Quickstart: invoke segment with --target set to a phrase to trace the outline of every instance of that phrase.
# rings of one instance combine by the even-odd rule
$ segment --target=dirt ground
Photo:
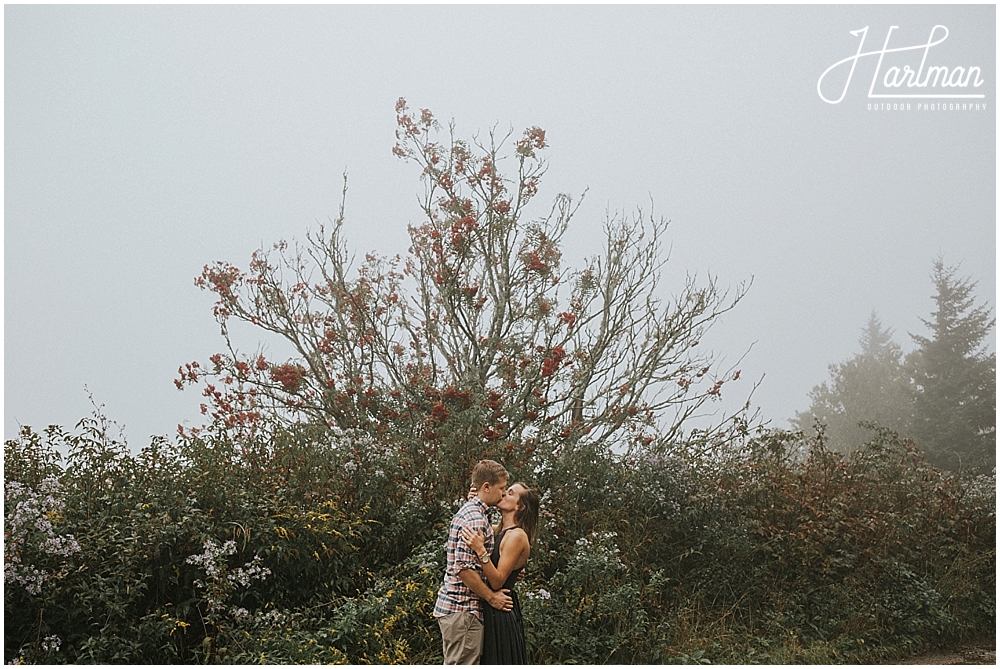
[[[902,665],[976,665],[985,664],[996,665],[995,637],[959,645],[953,649],[942,649],[929,652],[905,660],[901,660],[891,663]]]

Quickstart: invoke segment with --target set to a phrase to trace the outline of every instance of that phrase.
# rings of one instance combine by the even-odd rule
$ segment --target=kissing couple
[[[516,581],[527,562],[538,528],[539,497],[537,492],[519,482],[508,487],[508,474],[503,466],[492,460],[481,460],[473,469],[469,499],[452,518],[447,541],[447,564],[443,584],[438,593],[434,614],[441,629],[445,664],[527,664],[527,657],[522,617],[515,586]],[[501,512],[501,521],[495,528],[487,518],[487,508],[496,506]]]

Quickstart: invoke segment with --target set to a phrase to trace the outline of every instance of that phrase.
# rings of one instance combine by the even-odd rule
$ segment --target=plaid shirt
[[[462,527],[469,527],[472,531],[481,530],[485,537],[484,549],[491,554],[494,542],[494,533],[486,515],[487,505],[476,496],[463,505],[451,521],[446,549],[447,553],[447,563],[443,586],[439,590],[433,616],[440,617],[458,612],[471,612],[482,621],[481,600],[463,583],[458,574],[461,570],[470,569],[475,570],[481,579],[487,582],[479,558],[461,538]]]

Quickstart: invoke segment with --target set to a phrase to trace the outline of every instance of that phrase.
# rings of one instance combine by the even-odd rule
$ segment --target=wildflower
[[[4,583],[20,585],[31,595],[39,595],[50,573],[29,564],[23,564],[22,557],[27,547],[33,547],[43,555],[65,558],[82,550],[72,534],[58,535],[52,521],[59,518],[65,505],[59,494],[60,486],[55,477],[46,477],[34,491],[20,482],[8,482],[5,487],[5,502]]]
[[[232,582],[237,583],[243,587],[249,587],[251,580],[265,580],[267,576],[272,573],[268,568],[259,566],[261,559],[259,555],[255,555],[251,562],[237,569],[231,574],[228,575],[228,579]]]

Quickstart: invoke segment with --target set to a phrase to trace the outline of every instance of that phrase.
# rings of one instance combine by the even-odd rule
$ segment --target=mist
[[[664,299],[681,288],[686,275],[715,276],[723,288],[752,280],[750,292],[704,342],[723,360],[739,362],[745,384],[726,391],[718,409],[738,408],[758,381],[751,403],[779,427],[809,404],[808,392],[828,375],[827,366],[855,354],[863,327],[873,309],[907,351],[932,310],[931,261],[940,256],[978,282],[978,301],[996,304],[995,6],[33,6],[5,6],[4,436],[12,439],[20,426],[71,425],[92,411],[88,391],[124,429],[133,447],[201,421],[198,391],[175,389],[178,365],[210,356],[223,347],[210,296],[193,285],[203,266],[220,259],[245,268],[254,249],[304,236],[339,212],[343,173],[348,173],[345,233],[356,252],[404,253],[408,224],[421,220],[419,174],[392,154],[397,98],[453,121],[462,135],[539,126],[547,131],[549,168],[537,200],[549,202],[562,191],[584,199],[566,238],[567,267],[601,250],[605,217],[642,208],[670,220]],[[848,86],[844,67],[817,84],[826,69],[860,51],[856,31],[868,25],[865,50],[881,48],[891,25],[893,46],[926,45],[935,25],[947,25],[948,39],[927,51],[928,65],[978,67],[982,86],[956,89],[982,98],[935,100],[879,99],[889,67],[918,69],[922,51],[888,55],[876,77],[876,58],[859,59]],[[266,338],[249,329],[238,334],[248,350]]]

